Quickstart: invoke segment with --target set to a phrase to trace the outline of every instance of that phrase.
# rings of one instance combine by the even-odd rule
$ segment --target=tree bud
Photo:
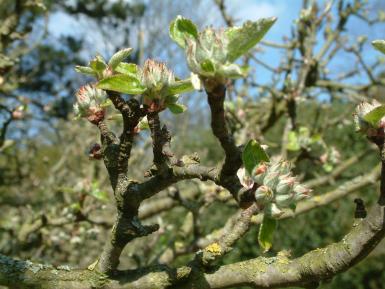
[[[93,85],[87,85],[83,86],[77,91],[76,96],[76,102],[74,106],[74,112],[77,117],[83,117],[88,119],[91,123],[96,124],[103,120],[105,115],[105,111],[103,107],[102,108],[102,103],[106,101],[106,93],[102,90],[98,89]]]

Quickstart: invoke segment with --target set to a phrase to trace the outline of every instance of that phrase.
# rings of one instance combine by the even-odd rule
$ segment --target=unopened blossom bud
[[[280,174],[279,173],[278,171],[267,171],[265,176],[263,182],[264,185],[272,188],[275,188],[278,183]]]
[[[290,164],[285,161],[280,161],[274,160],[268,163],[264,163],[260,164],[254,168],[251,177],[256,183],[261,184],[255,192],[255,200],[257,204],[262,204],[265,208],[265,213],[269,214],[275,217],[279,216],[281,213],[281,208],[291,208],[299,201],[308,197],[311,190],[300,184],[295,176],[293,176],[290,170]]]
[[[263,203],[271,201],[273,197],[273,193],[271,189],[267,186],[263,185],[259,187],[258,188],[255,192],[255,199],[257,203],[261,202]]]
[[[104,91],[96,88],[94,85],[85,85],[80,88],[76,94],[76,102],[74,106],[74,110],[75,114],[79,117],[84,117],[88,119],[92,124],[97,124],[104,119],[105,113],[105,109],[100,105],[106,100],[106,95]]]
[[[263,179],[265,176],[265,172],[267,171],[267,167],[266,163],[262,163],[255,167],[252,173],[252,178],[253,176],[254,181],[262,185]]]
[[[144,65],[140,72],[140,80],[142,85],[146,88],[146,92],[144,94],[144,104],[148,105],[151,112],[158,111],[165,109],[165,103],[168,96],[167,87],[175,83],[175,77],[173,73],[167,67],[165,63],[159,62],[151,59],[147,59]]]
[[[293,197],[294,199],[294,193],[292,190],[290,193],[282,195],[277,195],[275,199],[276,204],[280,207],[287,207],[294,202]]]
[[[293,190],[295,194],[293,199],[296,203],[297,202],[304,199],[308,198],[310,195],[311,189],[308,188],[300,184],[296,184]]]
[[[278,195],[286,194],[290,193],[293,189],[296,179],[295,177],[291,177],[289,174],[285,174],[287,175],[280,176],[279,181],[276,187],[276,191]]]

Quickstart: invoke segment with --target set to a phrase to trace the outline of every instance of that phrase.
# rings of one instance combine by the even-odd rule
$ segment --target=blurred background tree
[[[188,72],[183,53],[169,40],[167,29],[169,22],[179,14],[189,17],[201,26],[212,25],[218,26],[239,24],[245,20],[278,15],[279,19],[269,36],[251,53],[241,60],[253,69],[247,79],[234,82],[230,87],[226,107],[230,127],[239,144],[253,137],[269,146],[269,154],[285,156],[295,164],[295,170],[305,182],[310,183],[317,195],[342,191],[348,187],[347,193],[330,204],[322,205],[305,214],[283,220],[275,237],[272,255],[284,249],[291,250],[291,256],[299,256],[310,250],[339,240],[350,227],[357,197],[362,198],[368,206],[375,201],[376,184],[371,177],[350,189],[352,179],[375,176],[376,155],[363,138],[355,134],[351,114],[356,104],[365,99],[384,101],[384,60],[369,47],[370,40],[384,37],[385,5],[380,1],[289,1],[246,1],[240,5],[235,1],[205,0],[193,1],[107,1],[89,0],[85,1],[1,0],[0,7],[0,253],[36,261],[85,267],[96,259],[111,227],[114,208],[108,179],[101,163],[89,160],[89,148],[98,141],[89,124],[74,121],[72,112],[73,96],[77,88],[89,79],[77,76],[73,68],[75,64],[84,64],[98,52],[108,59],[119,48],[134,47],[130,62],[142,64],[147,57],[153,57],[167,62],[180,75],[187,77]],[[190,259],[194,248],[215,230],[221,228],[237,208],[221,188],[192,181],[187,181],[150,199],[142,208],[142,219],[156,218],[162,228],[144,241],[135,241],[125,250],[121,266],[125,268],[147,265],[157,261],[179,265]],[[171,117],[167,115],[165,121],[175,136],[172,143],[175,153],[197,152],[206,165],[216,164],[224,156],[210,130],[208,109],[197,92],[181,99],[189,108],[184,116]],[[363,263],[325,284],[321,288],[385,288],[385,251],[383,242]],[[224,264],[260,255],[256,226],[239,242],[234,250],[222,260]],[[144,178],[139,174],[151,165],[149,134],[145,131],[138,137],[130,164],[137,178]],[[199,219],[190,207],[199,206]],[[194,224],[189,224],[191,212],[194,216]],[[110,119],[111,125],[120,121]]]

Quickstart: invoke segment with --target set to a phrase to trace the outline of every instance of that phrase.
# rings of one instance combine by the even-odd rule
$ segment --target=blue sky
[[[246,20],[254,20],[263,17],[275,16],[279,19],[263,39],[281,43],[284,36],[290,36],[291,30],[302,6],[302,0],[226,0],[227,9],[239,25]],[[109,57],[114,51],[108,50],[112,47],[108,41],[100,41],[101,35],[97,33],[98,27],[92,26],[83,18],[76,19],[59,12],[50,17],[49,25],[49,29],[52,34],[58,37],[62,35],[71,35],[85,37],[89,43],[92,43],[85,52],[84,57],[88,59],[97,53],[101,53],[104,57]],[[163,37],[166,46],[177,47],[168,37],[168,23],[179,14],[183,14],[186,17],[203,22],[207,25],[222,26],[221,17],[213,4],[213,0],[201,0],[201,3],[196,6],[197,11],[202,11],[205,13],[192,13],[184,8],[183,3],[191,3],[190,1],[184,0],[179,0],[177,5],[173,5],[163,18],[154,17],[153,13],[144,23],[146,29],[151,26],[161,25],[165,26]],[[351,29],[351,36],[354,38],[361,34],[367,35],[369,40],[385,37],[382,29],[369,28],[360,21],[356,19],[351,19],[349,25]],[[273,67],[277,67],[283,55],[281,50],[268,48],[264,48],[264,52],[258,55],[259,58]],[[352,64],[351,58],[341,55],[336,60],[331,67],[332,72],[335,72],[348,69]],[[255,73],[258,81],[266,83],[270,81],[270,72],[262,67],[257,65]],[[170,54],[162,53],[161,49],[160,51],[151,52],[156,55],[150,55],[164,61],[170,61]],[[364,58],[372,60],[379,55],[367,44],[368,53],[365,53]],[[187,72],[185,64],[181,66],[179,61],[180,70],[183,74]],[[354,78],[350,81],[365,81],[365,76],[358,78]],[[319,1],[321,8],[325,5],[326,1]],[[369,0],[369,4],[375,3],[375,0]],[[323,42],[320,37],[318,47]],[[155,1],[146,0],[149,4]],[[167,2],[155,2],[158,4]]]

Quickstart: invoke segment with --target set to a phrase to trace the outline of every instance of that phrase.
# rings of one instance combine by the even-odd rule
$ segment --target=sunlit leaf
[[[172,104],[168,104],[167,106],[170,110],[172,113],[177,114],[184,113],[182,112],[186,111],[187,107],[181,104],[175,103],[170,103]]]
[[[228,61],[233,62],[241,56],[246,53],[259,42],[275,22],[277,18],[274,17],[270,18],[264,18],[254,22],[249,21],[245,23],[242,27],[234,27],[228,28],[225,32],[229,39],[228,52]]]
[[[287,136],[287,140],[286,149],[290,151],[299,151],[301,148],[301,146],[300,146],[297,134],[298,133],[294,131],[290,131]]]
[[[172,95],[190,92],[195,90],[192,84],[190,79],[184,79],[186,80],[177,81],[169,86],[168,89],[167,93]]]
[[[372,42],[372,44],[376,49],[384,54],[385,54],[385,40],[376,40]]]
[[[94,71],[96,73],[99,75],[100,74],[107,68],[107,64],[104,61],[102,57],[98,55],[94,59],[90,61],[90,66]]]
[[[245,168],[250,175],[253,169],[256,165],[263,161],[266,162],[270,161],[268,156],[264,150],[258,142],[254,140],[250,140],[246,145],[243,152],[242,156],[242,160]]]
[[[115,68],[115,72],[116,72],[128,75],[133,77],[138,78],[138,66],[135,64],[122,62],[118,64],[119,65]]]
[[[249,68],[246,66],[247,67],[242,67],[236,64],[230,64],[228,65],[223,65],[220,70],[219,73],[220,74],[227,78],[238,79],[236,78],[246,77],[248,73]]]
[[[75,71],[79,73],[95,76],[96,75],[95,71],[91,68],[86,66],[75,66]]]
[[[258,242],[261,247],[265,253],[266,252],[269,251],[272,246],[273,238],[275,230],[277,226],[277,222],[276,220],[265,215],[264,214],[263,220],[260,226],[258,236]]]
[[[112,69],[114,69],[124,60],[130,55],[133,49],[131,48],[128,48],[120,50],[113,55],[109,61],[108,64]]]
[[[179,15],[170,25],[169,32],[170,37],[180,46],[185,49],[186,44],[186,40],[187,38],[191,38],[196,39],[198,36],[198,31],[196,25],[190,20],[183,17]]]
[[[363,119],[368,122],[374,126],[376,126],[381,119],[382,118],[385,116],[385,105],[382,105],[377,107],[364,116]]]
[[[137,78],[127,75],[123,74],[119,74],[117,75],[113,75],[113,76],[102,79],[97,85],[98,88],[106,90],[110,90],[122,93],[135,95],[140,94],[141,94],[147,89],[142,86]]]
[[[200,64],[200,65],[203,71],[209,73],[213,73],[215,72],[215,68],[214,65],[210,59],[207,59]]]

